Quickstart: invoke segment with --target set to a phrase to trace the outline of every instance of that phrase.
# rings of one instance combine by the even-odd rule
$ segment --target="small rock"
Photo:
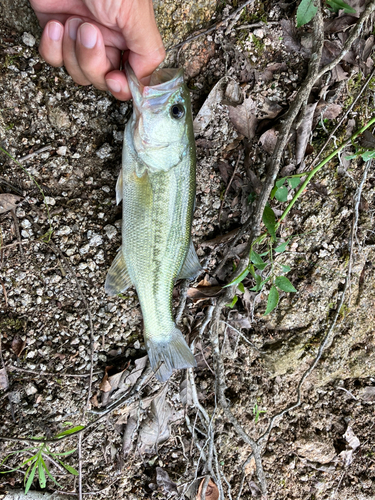
[[[89,242],[89,246],[93,246],[95,247],[100,245],[103,243],[103,239],[101,235],[97,234],[95,234],[90,238]]]
[[[24,307],[28,306],[31,302],[31,296],[28,294],[23,294],[21,297],[21,302]]]
[[[264,31],[261,29],[256,29],[253,31],[253,35],[257,37],[258,38],[263,39],[264,37]]]
[[[68,115],[66,112],[59,108],[50,108],[49,113],[49,120],[51,124],[51,125],[57,129],[62,129],[70,127],[71,123]]]
[[[38,392],[37,389],[34,384],[30,383],[25,387],[25,391],[28,396],[32,395]]]
[[[54,198],[47,196],[45,196],[44,201],[49,205],[55,205],[56,202]]]
[[[65,156],[67,152],[67,146],[60,146],[56,151],[58,155],[63,156]]]
[[[313,462],[317,462],[323,464],[331,462],[336,456],[336,451],[331,443],[326,443],[322,441],[314,440],[308,441],[300,440],[294,443],[294,447],[296,450],[298,455],[303,457]]]
[[[102,145],[96,153],[99,158],[102,159],[106,159],[111,157],[112,155],[112,147],[107,143],[106,143]]]
[[[31,34],[27,32],[24,32],[22,36],[22,40],[24,44],[30,47],[32,47],[35,45],[36,41],[35,37]]]
[[[23,220],[22,220],[21,224],[20,224],[22,228],[27,229],[31,227],[31,222],[27,219]]]
[[[117,235],[117,231],[115,227],[109,224],[105,226],[104,229],[105,232],[107,237],[111,240],[113,238]]]

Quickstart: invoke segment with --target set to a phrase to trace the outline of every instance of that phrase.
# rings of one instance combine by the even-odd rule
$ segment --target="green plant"
[[[275,263],[273,257],[273,253],[281,253],[285,251],[290,242],[291,238],[286,241],[282,241],[277,238],[277,231],[280,225],[303,192],[315,174],[332,159],[350,142],[355,146],[354,140],[366,131],[369,127],[375,123],[374,117],[369,122],[356,132],[350,139],[345,141],[339,146],[314,168],[310,172],[286,177],[277,180],[271,192],[271,199],[275,198],[281,202],[286,202],[289,194],[288,187],[292,189],[298,189],[277,222],[272,207],[267,204],[264,210],[262,220],[267,231],[253,241],[250,252],[248,266],[225,287],[236,285],[241,291],[245,291],[239,287],[250,272],[256,284],[250,290],[260,292],[266,284],[270,282],[271,286],[268,297],[265,315],[269,314],[277,307],[279,299],[279,289],[288,293],[293,293],[297,291],[285,274],[291,270],[289,266]],[[348,158],[352,159],[361,156],[365,162],[375,157],[375,150],[357,149],[356,153]],[[256,246],[267,241],[268,250],[260,254],[255,251]],[[261,274],[267,266],[271,266],[267,277],[263,278]],[[237,301],[236,295],[228,306],[233,308]],[[262,258],[268,256],[267,262]],[[301,177],[306,177],[303,183]]]
[[[48,464],[49,461],[56,461],[70,473],[74,475],[78,475],[78,471],[76,469],[65,463],[59,458],[70,455],[75,452],[75,449],[68,451],[59,453],[51,451],[47,443],[44,442],[38,445],[28,447],[21,450],[17,450],[10,453],[2,460],[1,465],[12,455],[24,453],[33,455],[32,456],[23,461],[18,467],[7,471],[1,471],[0,473],[3,474],[13,472],[28,464],[24,479],[25,493],[29,491],[35,476],[37,474],[39,482],[41,488],[46,488],[47,476],[57,485],[61,487],[52,474],[49,469]],[[53,438],[58,439],[76,432],[84,428],[84,426],[77,426],[59,433]]]
[[[255,405],[253,409],[253,414],[255,417],[255,423],[257,423],[259,419],[259,417],[262,413],[266,413],[266,410],[260,410],[257,403],[255,403]]]
[[[313,19],[317,12],[317,8],[315,4],[314,0],[301,0],[301,1],[298,7],[296,17],[297,27],[301,27],[309,22]],[[348,14],[355,14],[356,10],[342,0],[326,0],[329,9],[333,12],[337,12],[341,9]]]

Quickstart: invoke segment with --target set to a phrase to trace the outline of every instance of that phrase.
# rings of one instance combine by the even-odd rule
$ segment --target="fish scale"
[[[175,279],[195,276],[202,269],[191,241],[191,228],[195,195],[195,148],[189,94],[182,76],[182,71],[165,69],[152,76],[158,84],[147,87],[141,85],[128,65],[126,71],[133,98],[133,116],[126,126],[124,137],[123,164],[116,190],[117,201],[123,199],[122,245],[108,273],[106,281],[106,291],[111,295],[122,292],[134,284],[138,296],[144,321],[144,337],[151,365],[158,379],[162,381],[167,380],[174,370],[195,366],[195,359],[174,321],[172,311],[172,298]]]

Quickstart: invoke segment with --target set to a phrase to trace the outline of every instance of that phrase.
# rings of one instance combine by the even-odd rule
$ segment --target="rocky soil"
[[[0,7],[0,87],[1,91],[0,144],[14,159],[0,152],[0,330],[1,334],[0,403],[1,460],[14,451],[31,446],[6,439],[39,436],[52,438],[65,429],[93,423],[103,409],[127,393],[147,370],[139,304],[133,288],[120,297],[106,297],[103,287],[107,271],[121,243],[121,208],[115,205],[115,184],[121,165],[122,132],[131,112],[131,103],[116,101],[110,94],[74,84],[63,68],[50,68],[37,53],[40,30],[26,0],[4,1]],[[374,253],[375,177],[373,164],[369,168],[356,209],[356,196],[366,167],[362,159],[346,160],[355,147],[349,146],[317,173],[278,230],[279,242],[288,242],[286,250],[275,257],[276,266],[289,266],[288,277],[298,292],[281,292],[279,305],[271,314],[265,315],[269,285],[257,293],[250,273],[238,291],[238,301],[222,311],[223,327],[220,339],[227,386],[226,395],[231,409],[249,436],[256,439],[266,430],[271,417],[296,401],[299,381],[316,357],[320,345],[333,320],[352,263],[350,282],[327,348],[302,387],[302,404],[279,418],[262,453],[269,499],[371,499],[375,497],[374,413],[375,391],[375,302]],[[197,363],[195,382],[199,401],[212,419],[216,448],[215,465],[227,499],[261,497],[250,447],[242,441],[217,404],[215,393],[215,368],[209,340],[209,328],[200,333],[207,312],[230,277],[246,247],[247,233],[233,248],[230,238],[242,227],[265,180],[276,138],[283,125],[282,119],[306,75],[311,49],[311,26],[294,30],[295,4],[257,1],[235,15],[237,2],[154,1],[158,22],[168,50],[166,65],[183,66],[192,97],[197,147],[197,197],[192,236],[205,271],[190,287],[181,325],[191,341],[195,339]],[[205,473],[202,451],[209,455],[209,447],[186,374],[177,372],[165,388],[150,378],[139,399],[114,409],[84,433],[81,445],[83,492],[88,499],[197,498],[197,487]],[[345,118],[346,112],[372,72],[373,22],[371,18],[362,31],[362,37],[336,73],[315,86],[306,112],[293,132],[284,156],[280,177],[305,172],[340,119],[345,119],[321,159],[374,116],[374,78]],[[338,51],[349,25],[326,9],[326,64]],[[63,491],[63,498],[77,497],[78,481],[76,476],[52,461],[48,464],[58,484],[47,478],[47,492]],[[26,466],[0,477],[0,498],[13,499],[22,486]],[[5,473],[28,459],[28,451],[8,457],[0,470]],[[77,448],[77,435],[50,446],[52,451],[61,453]],[[270,204],[278,218],[288,203],[274,198]],[[180,46],[188,37],[215,24],[215,29]],[[78,451],[62,460],[78,470]],[[361,148],[375,150],[375,139],[370,132]],[[182,284],[175,288],[175,310],[183,300]],[[349,242],[356,211],[359,218],[350,253]],[[229,247],[231,257],[218,273],[217,268]],[[33,495],[43,490],[36,477],[32,484]],[[365,2],[350,2],[362,13]],[[267,245],[257,247],[257,253],[267,252]],[[288,202],[296,191],[288,190]]]

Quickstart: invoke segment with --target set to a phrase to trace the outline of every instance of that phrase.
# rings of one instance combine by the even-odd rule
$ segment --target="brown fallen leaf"
[[[347,443],[347,449],[341,452],[339,456],[347,468],[352,462],[353,460],[353,453],[361,444],[358,438],[354,433],[353,429],[349,425],[347,429],[343,436]]]
[[[259,109],[259,118],[262,119],[272,119],[276,117],[282,110],[283,108],[277,103],[266,98],[261,109]]]
[[[335,119],[340,114],[342,110],[342,106],[339,106],[341,105],[331,103],[331,104],[328,105],[323,114],[323,118],[331,120]]]
[[[238,228],[235,229],[223,235],[220,235],[210,240],[200,242],[200,246],[204,248],[205,247],[213,248],[223,243],[225,243],[229,241],[233,238],[235,237],[239,230]]]
[[[112,388],[111,384],[109,382],[109,377],[107,371],[108,366],[107,368],[106,366],[106,371],[104,376],[99,386],[99,389],[104,392],[109,392]]]
[[[303,160],[305,156],[306,148],[309,141],[312,128],[313,119],[317,103],[317,102],[306,105],[304,112],[302,120],[300,125],[297,130],[296,149],[296,162],[298,166]]]
[[[221,291],[223,286],[217,285],[213,286],[204,286],[192,287],[188,289],[187,294],[188,297],[195,301],[217,296]]]
[[[164,493],[168,494],[168,498],[170,498],[176,495],[178,495],[178,492],[176,483],[171,480],[168,474],[165,470],[160,467],[156,467],[156,481],[159,487],[161,487]]]
[[[277,140],[279,132],[277,131],[273,128],[271,128],[263,133],[260,138],[259,140],[262,145],[263,148],[267,153],[272,154],[276,145]]]
[[[147,418],[143,421],[139,431],[139,453],[151,453],[155,450],[155,446],[159,443],[166,441],[170,437],[169,423],[172,413],[171,407],[166,398],[168,388],[167,384],[161,393],[151,402],[151,411]]]
[[[17,334],[16,334],[12,341],[11,347],[13,351],[18,358],[24,349],[26,345],[26,341],[22,341],[21,337]]]
[[[219,491],[216,485],[212,480],[210,477],[210,479],[206,490],[205,499],[206,500],[218,500],[219,498]],[[202,500],[201,497],[203,487],[205,480],[206,479],[202,479],[201,483],[200,483],[197,495],[196,500]]]
[[[255,135],[256,128],[258,123],[258,119],[256,115],[257,109],[255,101],[250,97],[244,100],[243,104],[239,105],[235,107],[232,106],[228,106],[230,119],[235,129],[240,133],[246,137],[251,140]]]
[[[22,197],[9,193],[1,193],[0,196],[0,213],[4,213],[8,211],[13,210],[17,207],[17,203],[22,199]]]

